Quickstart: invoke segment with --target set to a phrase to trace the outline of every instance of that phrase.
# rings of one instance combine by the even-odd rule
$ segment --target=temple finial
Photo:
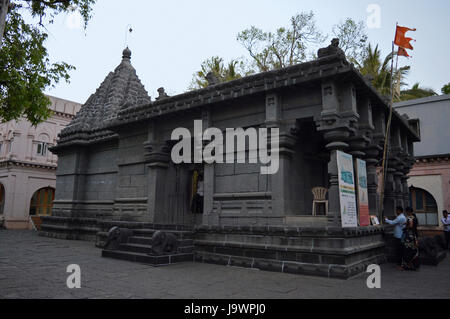
[[[130,49],[129,49],[127,45],[126,49],[124,49],[122,58],[127,60],[131,60],[131,57],[132,53]]]

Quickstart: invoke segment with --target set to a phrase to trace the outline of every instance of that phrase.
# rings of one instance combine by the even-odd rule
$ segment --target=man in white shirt
[[[450,249],[450,217],[447,210],[444,210],[443,212],[443,216],[445,216],[441,220],[444,226],[444,232],[446,240],[447,248],[449,251]]]
[[[392,221],[386,218],[385,217],[385,222],[391,225],[394,225],[394,241],[396,253],[397,265],[400,270],[403,260],[403,245],[401,239],[402,239],[403,231],[405,227],[407,220],[404,214],[404,213],[403,207],[400,207],[400,206],[396,208],[396,212],[397,218]]]

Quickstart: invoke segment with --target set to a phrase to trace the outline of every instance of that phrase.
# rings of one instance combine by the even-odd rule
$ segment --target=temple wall
[[[108,144],[104,145],[97,145],[90,148],[87,161],[84,185],[83,199],[88,201],[97,200],[114,200],[117,176],[117,165],[116,160],[118,151],[116,144]]]

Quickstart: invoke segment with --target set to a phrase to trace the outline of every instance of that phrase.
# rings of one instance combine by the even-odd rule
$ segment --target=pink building
[[[450,127],[449,123],[450,115],[450,95],[441,95],[397,103],[395,107],[400,114],[405,114],[410,118],[416,118],[421,120],[417,124],[417,128],[420,130],[421,142],[415,144],[416,163],[410,173],[408,183],[411,195],[411,206],[415,211],[419,218],[419,222],[428,231],[435,230],[442,231],[442,225],[441,221],[443,210],[450,211]]]
[[[50,107],[54,112],[53,116],[35,128],[25,119],[0,124],[0,222],[8,229],[28,229],[33,227],[32,218],[38,225],[40,216],[51,215],[56,180],[57,156],[51,153],[48,148],[56,144],[58,135],[62,129],[68,125],[74,116],[81,109],[81,104],[49,96],[52,103]]]

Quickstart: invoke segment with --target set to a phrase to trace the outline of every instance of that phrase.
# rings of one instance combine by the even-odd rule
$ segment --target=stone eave
[[[334,55],[312,61],[299,64],[285,68],[256,74],[232,81],[221,83],[197,90],[188,92],[156,101],[152,103],[133,107],[126,109],[120,111],[115,119],[110,120],[106,127],[110,129],[136,122],[155,118],[176,112],[189,110],[206,105],[239,98],[295,85],[311,81],[318,81],[324,78],[331,77],[348,67],[348,62],[339,55]]]
[[[308,82],[320,81],[332,77],[349,75],[356,79],[360,89],[364,90],[377,104],[389,111],[389,99],[381,95],[361,73],[341,55],[332,55],[315,60],[276,70],[255,74],[239,79],[214,85],[201,89],[162,99],[149,104],[141,105],[122,110],[118,113],[117,117],[107,122],[106,127],[113,130],[132,123],[153,119],[176,112],[191,110],[202,106],[239,98]],[[394,110],[394,121],[400,122],[414,141],[420,141],[419,137],[400,114]]]
[[[89,146],[100,143],[113,140],[117,140],[118,136],[116,133],[105,130],[89,132],[81,132],[70,135],[61,140],[57,142],[57,145],[49,148],[51,152],[57,155],[61,150],[66,149],[71,147],[84,146]]]
[[[358,83],[363,84],[362,89],[366,91],[371,96],[372,100],[377,102],[377,104],[381,105],[386,108],[386,111],[389,112],[390,106],[390,97],[381,95],[365,77],[357,70],[353,64],[351,64],[350,67],[352,71],[351,74],[357,78]],[[394,106],[393,115],[393,121],[396,121],[403,125],[414,142],[420,142],[421,140],[420,136],[413,130],[409,124],[407,119],[406,119],[401,115],[399,113]]]

